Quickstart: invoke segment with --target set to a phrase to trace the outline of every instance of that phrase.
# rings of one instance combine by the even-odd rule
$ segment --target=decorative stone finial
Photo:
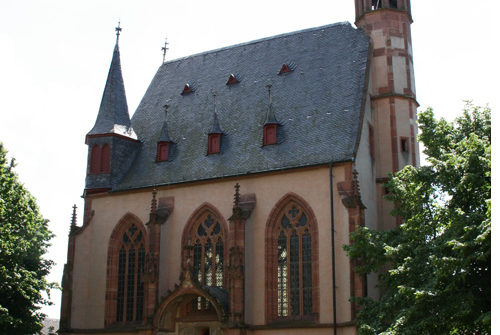
[[[155,186],[152,192],[151,210],[151,214],[156,214],[157,208],[157,199],[156,201],[157,190]]]
[[[71,222],[71,227],[75,227],[77,222],[77,216],[76,211],[77,207],[75,203],[73,207],[73,210]]]
[[[235,188],[234,201],[234,209],[239,208],[240,204],[240,195],[239,191],[240,187],[239,183],[236,183],[234,187]]]

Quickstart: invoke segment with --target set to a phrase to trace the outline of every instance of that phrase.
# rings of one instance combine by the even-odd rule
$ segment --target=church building
[[[128,111],[117,40],[95,125],[87,134],[88,156],[83,224],[72,223],[62,284],[63,291],[59,334],[221,335],[226,334],[357,334],[355,319],[358,308],[350,297],[378,294],[374,277],[359,277],[342,247],[350,243],[349,234],[361,226],[384,230],[400,223],[389,214],[394,205],[385,199],[388,174],[419,162],[412,49],[410,0],[355,0],[355,25],[338,23],[270,37],[163,62],[131,119]]]

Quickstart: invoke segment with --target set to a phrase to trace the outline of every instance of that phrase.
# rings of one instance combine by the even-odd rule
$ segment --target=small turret
[[[95,193],[109,190],[122,178],[130,164],[139,144],[137,137],[132,127],[128,109],[120,61],[119,36],[122,29],[119,25],[115,29],[117,33],[117,38],[109,71],[97,118],[94,126],[86,136],[86,143],[89,149],[86,184],[86,193]]]

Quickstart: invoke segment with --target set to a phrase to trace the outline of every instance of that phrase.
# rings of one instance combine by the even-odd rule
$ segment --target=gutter
[[[334,335],[337,335],[337,323],[336,300],[336,282],[335,249],[335,244],[334,221],[334,200],[333,183],[334,179],[333,174],[333,160],[329,165],[329,171],[330,193],[330,206],[331,228],[331,233],[332,255],[332,270],[333,302],[333,321]]]

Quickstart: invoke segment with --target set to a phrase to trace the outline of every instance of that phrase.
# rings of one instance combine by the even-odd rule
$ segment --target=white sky
[[[48,257],[56,262],[49,280],[60,282],[67,249],[67,236],[73,204],[78,206],[78,217],[81,224],[87,151],[85,136],[95,122],[110,63],[115,40],[114,28],[120,18],[123,30],[120,39],[121,62],[131,116],[162,61],[161,49],[166,35],[170,44],[167,60],[221,47],[292,31],[343,21],[354,22],[354,0],[267,1],[255,0],[246,2],[222,0],[161,1],[103,0],[70,1],[66,0],[0,0],[0,139],[18,163],[17,171],[25,185],[37,199],[44,217],[51,221],[50,228],[56,234]],[[500,8],[496,0],[466,0],[443,1],[431,0],[413,0],[412,11],[414,22],[412,29],[417,97],[422,109],[432,106],[437,114],[451,120],[462,111],[463,100],[469,99],[478,104],[490,103],[494,114],[500,107],[499,39],[496,21]],[[54,306],[43,309],[49,317],[59,318],[60,292],[53,292]]]

